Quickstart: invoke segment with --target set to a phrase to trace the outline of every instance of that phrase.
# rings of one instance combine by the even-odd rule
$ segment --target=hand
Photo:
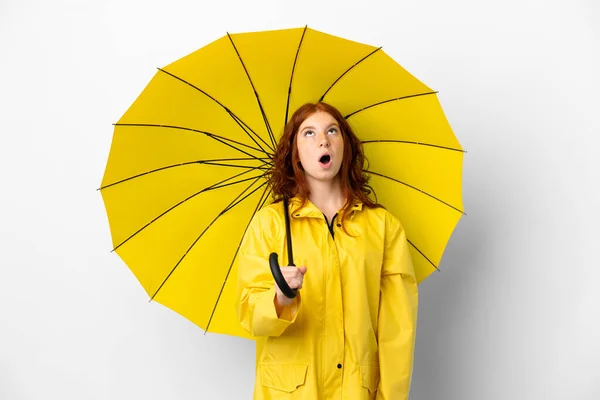
[[[303,285],[303,278],[307,271],[306,266],[294,267],[296,266],[284,266],[280,268],[283,276],[285,280],[291,289],[301,289]],[[275,284],[277,294],[276,299],[277,303],[282,306],[286,306],[291,304],[293,300],[285,296],[277,284]]]

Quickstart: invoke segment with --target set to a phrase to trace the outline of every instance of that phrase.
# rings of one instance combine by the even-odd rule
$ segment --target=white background
[[[99,188],[112,136],[112,127],[159,68],[230,32],[309,26],[336,35],[379,46],[436,91],[464,149],[464,199],[467,216],[461,220],[449,244],[440,269],[420,286],[420,315],[411,400],[600,400],[600,265],[597,254],[599,248],[600,114],[599,90],[600,6],[594,0],[416,1],[221,1],[66,1],[0,0],[0,399],[250,399],[254,377],[254,343],[249,341],[207,333],[159,304],[150,303],[140,285],[111,248],[110,234]]]

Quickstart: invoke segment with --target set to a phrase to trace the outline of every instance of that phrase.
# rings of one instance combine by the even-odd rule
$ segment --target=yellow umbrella
[[[271,165],[270,158],[287,119],[302,104],[321,100],[334,106],[342,112],[364,144],[372,186],[379,202],[400,219],[407,233],[419,283],[435,271],[454,228],[462,215],[461,174],[463,151],[448,123],[434,91],[415,78],[379,48],[340,38],[308,28],[291,29],[227,35],[159,70],[137,99],[116,124],[101,190],[109,221],[114,249],[135,275],[151,299],[177,312],[207,331],[249,337],[238,323],[234,307],[235,281],[235,258],[239,244],[254,213],[271,200],[264,175]]]

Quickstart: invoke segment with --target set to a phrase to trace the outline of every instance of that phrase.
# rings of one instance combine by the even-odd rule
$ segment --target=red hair
[[[355,201],[359,200],[366,206],[371,208],[382,207],[368,197],[373,191],[368,184],[368,177],[365,173],[365,165],[367,161],[364,155],[362,144],[346,120],[336,108],[326,103],[318,102],[305,104],[295,111],[285,126],[282,136],[279,140],[272,159],[273,167],[266,175],[269,186],[272,191],[275,202],[281,201],[284,196],[289,199],[295,196],[299,197],[305,204],[310,194],[308,184],[300,162],[297,144],[297,134],[301,124],[314,113],[321,111],[329,114],[338,122],[344,143],[344,151],[342,164],[338,174],[340,178],[341,187],[346,200],[343,210],[343,216],[348,215],[347,211],[352,207]]]

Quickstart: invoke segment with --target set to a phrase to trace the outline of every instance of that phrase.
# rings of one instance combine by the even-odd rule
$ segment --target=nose
[[[328,136],[326,134],[321,136],[319,144],[320,147],[329,147],[329,145],[330,145]]]

